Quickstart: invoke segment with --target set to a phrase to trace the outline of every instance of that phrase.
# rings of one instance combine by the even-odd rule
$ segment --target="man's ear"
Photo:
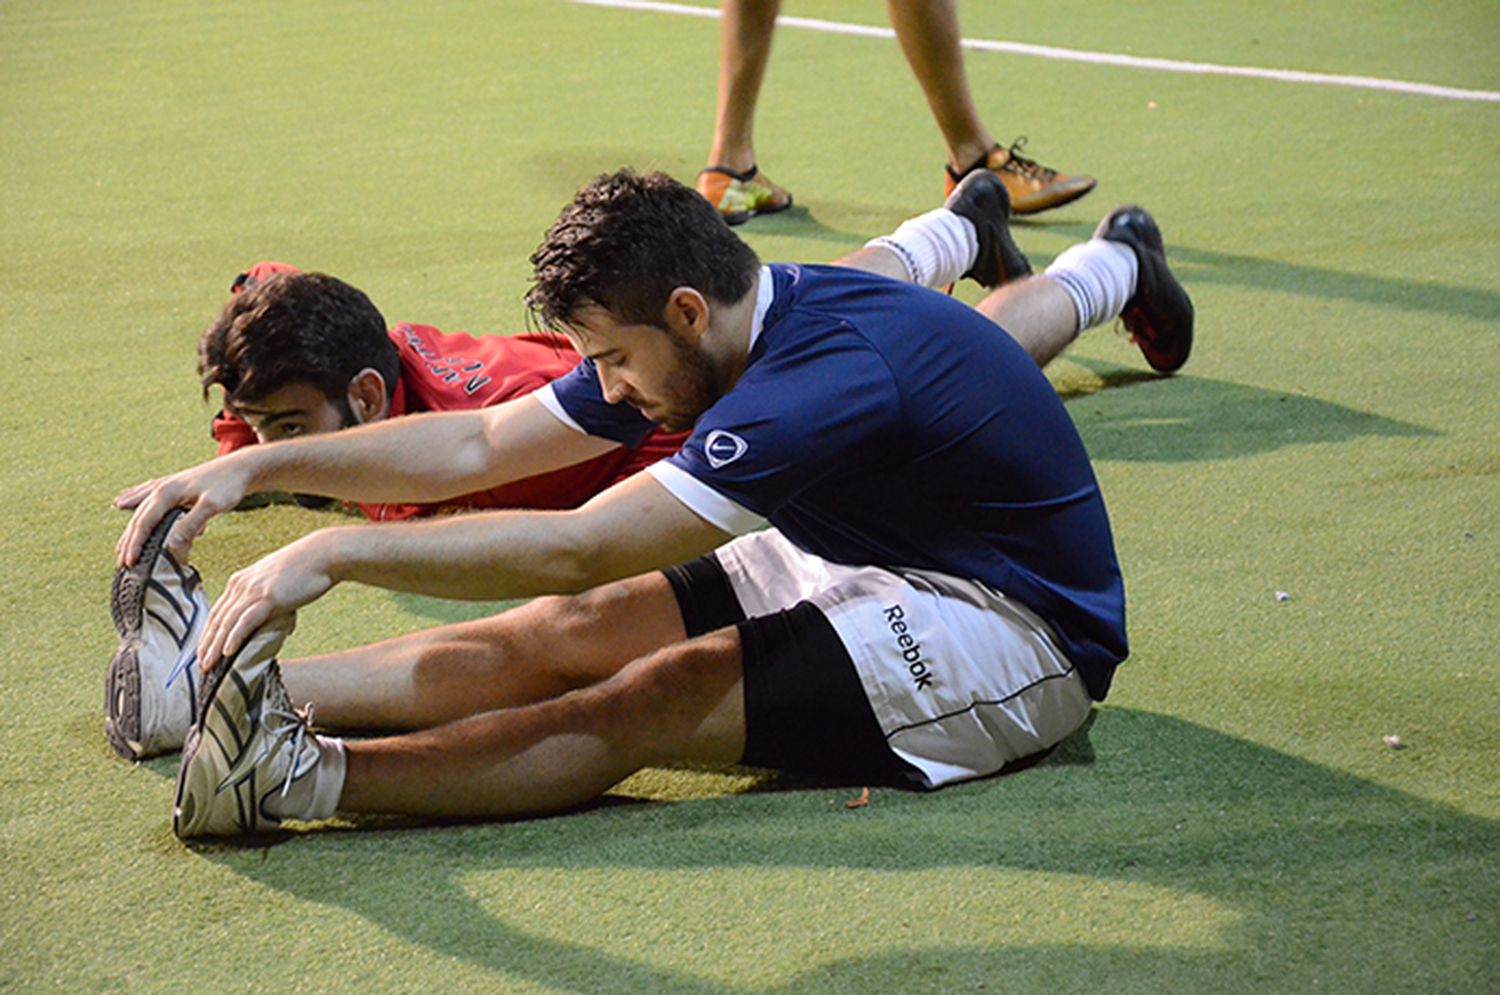
[[[667,328],[695,346],[709,329],[710,307],[706,299],[698,290],[682,285],[671,292],[663,316]]]
[[[364,368],[349,382],[347,397],[350,409],[359,425],[384,419],[388,413],[388,396],[383,376],[372,368]]]

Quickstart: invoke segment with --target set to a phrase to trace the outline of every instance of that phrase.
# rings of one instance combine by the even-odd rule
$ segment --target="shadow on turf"
[[[1066,361],[1089,372],[1085,380],[1069,377],[1065,369],[1055,374],[1060,395],[1071,403],[1070,410],[1091,456],[1096,459],[1154,462],[1179,462],[1234,458],[1273,451],[1292,445],[1344,442],[1363,437],[1432,437],[1439,434],[1420,426],[1378,416],[1300,394],[1275,391],[1187,375],[1165,378],[1139,369],[1071,356]],[[1137,385],[1133,390],[1110,389]]]
[[[895,953],[827,960],[790,979],[782,989],[887,990],[890,981],[931,983],[933,991],[981,978],[991,990],[1098,988],[1103,978],[1139,989],[1158,976],[1190,981],[1201,991],[1285,976],[1288,966],[1267,952],[1296,921],[1371,923],[1383,913],[1399,917],[1388,934],[1355,931],[1314,947],[1322,961],[1306,967],[1336,990],[1381,987],[1388,950],[1445,952],[1432,968],[1448,979],[1484,975],[1485,933],[1500,902],[1497,880],[1484,872],[1500,843],[1500,826],[1173,717],[1106,708],[1091,737],[1099,762],[1047,762],[1019,775],[957,785],[931,795],[877,790],[865,808],[848,809],[848,788],[758,792],[672,804],[614,804],[545,820],[311,832],[273,850],[204,850],[201,856],[269,888],[353,913],[402,939],[508,979],[564,990],[711,993],[743,990],[666,966],[650,948],[637,957],[606,950],[585,915],[562,938],[535,926],[528,907],[579,907],[572,885],[536,886],[511,901],[481,903],[466,883],[511,871],[799,869],[891,873],[968,868],[1062,875],[1069,880],[1134,883],[1205,898],[1229,910],[1227,932],[1209,947],[1177,948],[1142,921],[1141,945],[1112,946],[1080,936],[1075,946],[914,946]],[[588,889],[609,907],[646,905],[640,881],[591,879]],[[1413,763],[1420,746],[1384,755],[1390,763]],[[652,895],[652,916],[674,907]],[[934,894],[932,909],[962,896]],[[695,922],[667,926],[693,936]],[[892,915],[922,915],[921,908],[901,908]]]
[[[1254,289],[1279,294],[1348,301],[1388,309],[1490,322],[1500,310],[1500,292],[1487,289],[1349,272],[1172,243],[1170,230],[1165,230],[1168,259],[1190,291],[1194,285],[1213,284]],[[1015,223],[1023,243],[1025,228],[1034,227],[1084,240],[1093,235],[1093,224],[1027,218]],[[1039,269],[1051,261],[1040,254],[1031,260]]]

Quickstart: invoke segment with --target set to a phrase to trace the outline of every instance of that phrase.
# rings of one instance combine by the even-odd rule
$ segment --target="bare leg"
[[[1011,335],[1040,366],[1044,367],[1064,351],[1077,337],[1080,331],[1076,309],[1071,297],[1060,285],[1045,275],[1036,275],[998,288],[978,303],[975,308]]]
[[[294,703],[313,702],[319,725],[350,729],[420,729],[483,712],[542,701],[607,678],[633,660],[685,638],[679,606],[663,574],[653,573],[610,584],[578,596],[540,598],[491,618],[447,626],[336,654],[281,662],[283,679]]]
[[[756,164],[753,136],[755,110],[769,56],[780,0],[725,0],[721,16],[721,43],[715,132],[708,165],[723,167],[738,173],[746,172]]]
[[[678,761],[731,765],[742,757],[745,745],[741,653],[738,632],[731,628],[671,646],[633,663],[601,683],[532,705],[487,713],[406,736],[347,744],[347,775],[338,807],[341,811],[486,816],[540,813],[568,808],[592,799],[643,766]]]
[[[888,248],[877,245],[864,247],[833,261],[831,265],[840,266],[872,273],[905,283],[913,282],[905,265],[897,254]]]
[[[1072,299],[1062,287],[1044,274],[1009,283],[990,293],[976,305],[976,309],[1013,337],[1040,366],[1044,367],[1064,351],[1079,335],[1078,313]],[[864,247],[836,260],[832,264],[873,273],[903,282],[911,282],[904,263],[889,249],[877,245]]]
[[[956,171],[967,167],[984,157],[995,143],[974,105],[966,76],[955,0],[887,0],[889,18],[907,61],[926,98],[947,147],[949,164]]]

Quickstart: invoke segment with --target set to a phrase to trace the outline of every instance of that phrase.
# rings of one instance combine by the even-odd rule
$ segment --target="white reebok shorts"
[[[875,717],[893,753],[920,770],[929,788],[994,773],[1007,764],[1051,747],[1082,726],[1093,704],[1076,669],[1057,647],[1046,624],[1029,609],[978,582],[927,571],[835,564],[801,550],[774,529],[740,537],[714,551],[746,616],[769,615],[808,600],[826,615],[852,660]]]

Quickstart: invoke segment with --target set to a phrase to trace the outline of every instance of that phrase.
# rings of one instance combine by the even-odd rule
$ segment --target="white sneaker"
[[[273,619],[257,630],[231,660],[219,662],[205,678],[200,720],[190,728],[184,745],[173,814],[173,830],[179,838],[244,835],[276,829],[283,816],[276,803],[296,788],[300,797],[310,791],[312,780],[302,783],[316,768],[321,757],[318,738],[309,731],[306,717],[291,706],[274,657],[296,622],[290,615]]]
[[[111,746],[123,759],[135,761],[180,748],[191,724],[197,684],[196,650],[210,609],[196,569],[178,564],[164,546],[170,529],[183,512],[179,509],[168,514],[151,533],[136,564],[116,572],[111,593],[111,614],[121,640],[108,668],[105,689],[105,734]]]

